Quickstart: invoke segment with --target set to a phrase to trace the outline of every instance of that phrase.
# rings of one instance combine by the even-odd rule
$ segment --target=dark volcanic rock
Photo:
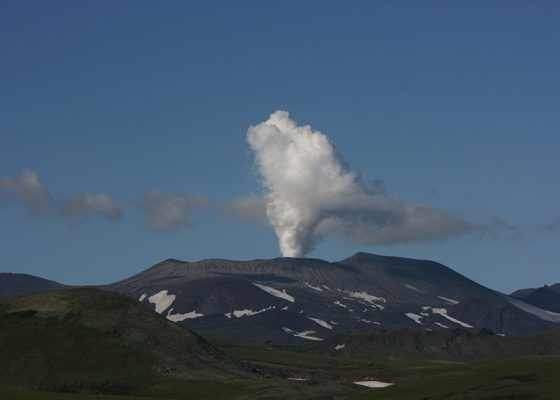
[[[467,329],[488,329],[508,335],[526,334],[539,331],[560,324],[560,315],[548,312],[487,288],[436,262],[358,253],[337,263],[316,259],[282,258],[266,260],[236,261],[213,259],[196,262],[164,261],[135,276],[105,287],[110,290],[126,294],[157,310],[168,318],[197,331],[244,343],[258,343],[268,340],[283,343],[313,343],[347,332],[369,332],[381,329],[392,330],[407,328],[418,330],[449,331],[456,328]]]

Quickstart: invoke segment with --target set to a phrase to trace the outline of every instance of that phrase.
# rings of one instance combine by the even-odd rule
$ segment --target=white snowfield
[[[438,298],[447,302],[454,305],[459,303],[459,301],[449,298],[442,296],[438,296]]]
[[[325,321],[318,318],[308,317],[307,317],[308,319],[313,321],[314,322],[327,329],[333,330],[332,329],[334,328],[330,324]]]
[[[155,311],[160,314],[168,308],[169,308],[174,301],[176,297],[175,295],[169,294],[167,290],[163,290],[149,297],[148,300],[150,303],[155,304]]]
[[[192,319],[204,316],[204,314],[193,311],[186,313],[181,314],[179,313],[175,314],[171,314],[173,310],[173,308],[171,308],[168,312],[166,318],[174,322],[178,322],[182,321],[186,319]]]
[[[422,308],[425,310],[431,310],[432,314],[436,314],[441,316],[452,322],[453,322],[466,328],[472,328],[474,327],[469,324],[452,317],[447,314],[447,310],[444,308],[434,308],[426,306]]]
[[[444,324],[438,322],[434,322],[435,324],[441,327],[446,329],[449,328],[449,327]]]
[[[142,302],[147,296],[147,294],[145,293],[141,295],[139,299],[139,302]]]
[[[371,388],[384,388],[389,386],[394,385],[394,383],[390,383],[372,380],[365,380],[363,381],[358,381],[352,382],[355,384]]]
[[[538,317],[543,320],[554,322],[560,322],[560,314],[551,311],[545,310],[535,306],[526,303],[522,301],[509,296],[503,295],[504,298],[516,307],[524,311],[534,315]]]
[[[345,348],[346,344],[338,344],[340,345],[336,345],[335,348],[336,351],[340,350],[344,348]]]
[[[262,290],[276,297],[284,299],[290,302],[295,302],[295,298],[291,296],[287,293],[285,289],[281,291],[264,285],[254,283],[252,284],[256,286]]]
[[[310,330],[301,332],[298,332],[286,327],[283,327],[282,330],[287,333],[291,334],[296,337],[299,337],[304,339],[316,341],[320,341],[325,340],[321,338],[316,336],[312,336],[312,334],[315,334],[315,331]]]
[[[251,309],[238,310],[232,311],[234,312],[223,314],[228,318],[232,318],[232,316],[238,318],[240,318],[244,316],[251,316],[276,308],[273,306],[266,308],[256,311],[251,310]]]
[[[307,282],[303,281],[304,285],[314,290],[321,292],[323,292],[323,289],[321,287],[315,286],[312,285]]]
[[[422,325],[423,325],[422,321],[421,320],[423,317],[414,313],[412,313],[408,312],[410,313],[405,313],[404,315],[411,319],[416,323]]]

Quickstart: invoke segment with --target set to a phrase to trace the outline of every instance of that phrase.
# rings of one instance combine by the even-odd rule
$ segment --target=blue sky
[[[492,229],[426,242],[386,245],[355,245],[340,237],[328,236],[308,256],[337,261],[358,251],[434,259],[479,282],[503,291],[560,281],[560,267],[557,256],[560,238],[559,131],[560,77],[560,7],[557,2],[503,1],[371,1],[241,2],[56,1],[3,1],[0,7],[0,175],[5,185],[0,202],[0,270],[35,274],[68,283],[106,283],[129,276],[165,258],[192,260],[207,258],[253,259],[279,256],[278,243],[270,225],[248,224],[223,216],[221,210],[231,199],[251,193],[264,194],[245,135],[249,126],[265,121],[275,110],[286,110],[299,124],[308,124],[328,135],[347,164],[367,182],[382,179],[389,195],[439,209],[470,223]],[[125,217],[110,219],[94,213],[77,222],[53,213],[32,216],[5,186],[6,178],[14,182],[23,170],[34,171],[54,199],[61,203],[82,193],[107,194]],[[209,203],[188,213],[189,224],[171,229],[150,229],[138,205],[146,191],[202,195]]]

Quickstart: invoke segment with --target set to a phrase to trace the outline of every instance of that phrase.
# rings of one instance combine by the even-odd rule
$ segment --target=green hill
[[[75,289],[62,291],[37,293],[18,297],[0,298],[0,385],[13,387],[70,392],[126,394],[138,393],[176,379],[227,379],[252,376],[253,373],[247,365],[237,362],[205,341],[194,333],[176,325],[127,297],[93,289]]]

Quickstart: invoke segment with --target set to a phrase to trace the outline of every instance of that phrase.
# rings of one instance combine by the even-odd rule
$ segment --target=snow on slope
[[[416,323],[421,325],[423,324],[421,320],[422,318],[422,316],[412,313],[408,312],[410,313],[405,313],[404,315],[411,319]]]
[[[284,299],[290,302],[295,302],[295,298],[286,293],[286,289],[281,291],[264,285],[254,283],[252,284],[256,286],[262,290],[276,297]]]
[[[442,296],[438,296],[438,298],[447,302],[454,305],[459,303],[459,301]]]
[[[169,294],[167,290],[163,290],[149,297],[148,300],[150,303],[155,304],[155,311],[160,314],[168,308],[169,308],[176,298],[175,295]]]
[[[431,310],[432,313],[435,314],[439,315],[445,318],[450,321],[462,326],[466,328],[472,328],[474,327],[469,324],[452,317],[447,314],[447,310],[444,308],[434,308],[426,306],[425,307],[421,307],[425,310]]]
[[[167,319],[172,321],[175,322],[179,322],[188,319],[192,319],[204,316],[204,314],[193,311],[187,313],[183,313],[171,314],[173,310],[173,308],[171,308],[168,313],[166,317]]]
[[[307,318],[320,325],[324,327],[325,328],[332,330],[333,328],[330,324],[325,321],[318,318],[308,317]]]
[[[315,286],[312,285],[307,282],[304,281],[303,283],[308,287],[314,290],[321,292],[323,292],[323,289],[321,287]]]
[[[363,381],[358,381],[352,382],[355,384],[368,387],[371,388],[382,388],[394,385],[394,383],[390,383],[378,381],[370,380],[367,380]]]
[[[296,337],[299,337],[304,339],[316,341],[321,341],[325,339],[323,339],[315,336],[311,336],[316,332],[311,330],[300,332],[298,332],[286,327],[283,327],[282,330],[287,333],[291,334]]]
[[[512,304],[516,307],[524,311],[534,315],[538,317],[543,320],[553,322],[560,323],[560,314],[551,311],[545,310],[535,306],[526,303],[522,301],[509,296],[502,296]]]
[[[244,316],[252,316],[272,309],[276,307],[272,306],[267,308],[266,308],[256,311],[251,310],[251,309],[238,310],[232,311],[234,312],[223,314],[228,318],[232,318],[232,316],[238,318],[240,318]]]

